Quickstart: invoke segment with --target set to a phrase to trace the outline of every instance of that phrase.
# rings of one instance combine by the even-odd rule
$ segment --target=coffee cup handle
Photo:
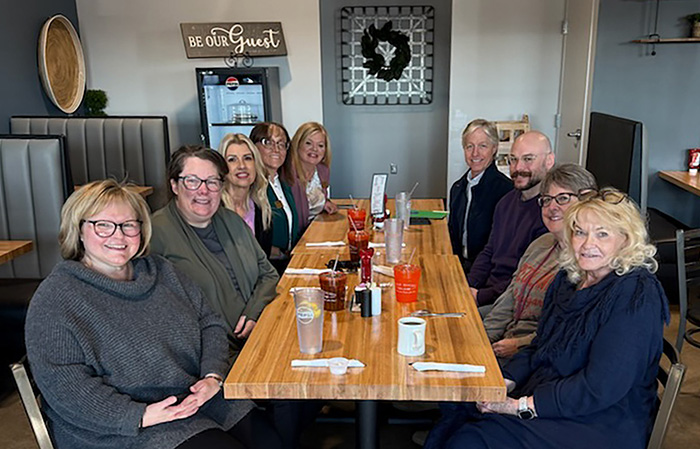
[[[423,335],[424,335],[423,332],[416,332],[413,334],[414,338],[413,350],[415,351],[419,349],[420,349]]]

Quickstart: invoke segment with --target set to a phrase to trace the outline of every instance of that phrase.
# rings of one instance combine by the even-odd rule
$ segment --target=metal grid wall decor
[[[340,19],[341,41],[342,100],[345,105],[405,105],[428,104],[432,102],[433,81],[434,27],[434,8],[430,6],[397,6],[393,7],[345,7],[341,9]],[[388,28],[404,35],[408,38],[409,56],[405,67],[398,78],[387,81],[369,73],[369,69],[362,65],[369,59],[363,56],[362,39],[364,34],[367,40],[373,32],[376,37],[376,31]],[[396,54],[397,47],[380,38],[376,47],[375,52],[384,58],[384,72],[390,70],[390,65]],[[387,22],[391,22],[386,28]]]

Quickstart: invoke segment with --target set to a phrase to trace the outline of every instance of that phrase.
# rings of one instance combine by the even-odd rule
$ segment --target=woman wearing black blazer
[[[466,173],[451,186],[449,199],[449,208],[450,212],[448,225],[451,242],[454,254],[458,255],[465,271],[468,271],[472,264],[487,242],[491,229],[494,210],[499,200],[513,188],[512,181],[497,169],[494,160],[498,147],[498,132],[494,123],[482,119],[476,119],[468,124],[462,134],[462,144],[468,169]]]

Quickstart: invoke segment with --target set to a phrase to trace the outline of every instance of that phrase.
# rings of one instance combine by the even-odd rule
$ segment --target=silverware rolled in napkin
[[[325,242],[310,242],[306,243],[307,248],[308,247],[331,247],[340,246],[344,246],[347,244],[343,241],[327,241]]]
[[[408,364],[418,371],[439,371],[452,372],[475,373],[485,373],[485,366],[464,364],[432,362],[415,362]]]
[[[324,358],[322,359],[314,359],[306,360],[296,359],[291,361],[291,367],[328,367],[329,359]],[[348,362],[348,368],[360,368],[365,367],[365,364],[356,359],[349,359]]]

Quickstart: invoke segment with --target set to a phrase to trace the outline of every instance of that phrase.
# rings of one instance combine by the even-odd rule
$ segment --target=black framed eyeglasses
[[[280,141],[275,141],[271,139],[266,138],[262,138],[260,142],[261,142],[263,146],[269,149],[273,149],[275,148],[279,150],[280,151],[285,151],[289,149],[289,144],[288,142]]]
[[[223,181],[219,178],[211,177],[204,180],[196,176],[192,175],[185,176],[179,176],[177,180],[181,180],[185,189],[193,191],[199,189],[203,182],[204,183],[209,191],[217,192],[221,190],[223,186]]]
[[[553,200],[559,205],[564,205],[569,204],[572,198],[577,198],[577,194],[572,192],[563,192],[554,196],[548,195],[541,195],[537,200],[538,205],[541,207],[547,207],[551,204]]]
[[[96,235],[104,238],[111,237],[115,233],[117,228],[119,228],[124,236],[131,237],[139,236],[141,233],[142,220],[129,220],[121,223],[117,223],[107,220],[81,220],[80,225],[87,223],[91,224]]]
[[[581,191],[578,195],[579,200],[583,201],[590,200],[598,198],[607,203],[614,204],[619,204],[630,197],[625,193],[613,188],[604,188],[599,190],[592,189],[584,191]]]

